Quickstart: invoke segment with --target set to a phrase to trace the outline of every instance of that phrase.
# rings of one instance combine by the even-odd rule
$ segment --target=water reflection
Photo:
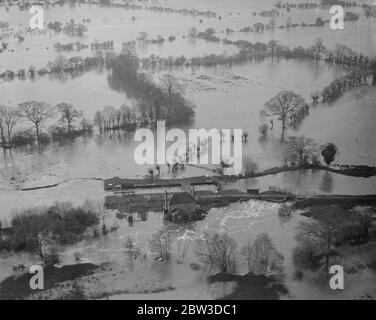
[[[322,181],[320,186],[320,190],[324,192],[325,193],[331,193],[333,188],[333,179],[332,175],[328,172],[325,172],[322,176]]]

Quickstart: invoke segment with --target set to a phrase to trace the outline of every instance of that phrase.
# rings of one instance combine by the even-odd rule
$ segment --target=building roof
[[[169,205],[188,204],[195,203],[195,201],[194,199],[189,193],[185,192],[181,192],[177,193],[174,193],[169,201]]]

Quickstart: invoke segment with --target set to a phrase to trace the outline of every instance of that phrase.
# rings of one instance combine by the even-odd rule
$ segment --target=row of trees
[[[67,103],[60,103],[54,107],[44,102],[34,101],[28,101],[18,105],[17,107],[12,107],[0,106],[0,127],[1,143],[3,150],[10,149],[22,141],[21,137],[14,134],[14,127],[23,120],[25,120],[33,124],[35,131],[35,137],[39,148],[41,141],[41,129],[46,120],[50,119],[57,113],[60,115],[59,122],[65,125],[65,129],[60,130],[59,137],[53,135],[53,138],[68,137],[78,132],[74,130],[74,126],[81,118],[81,127],[79,132],[86,131],[84,132],[90,131],[91,126],[87,121],[83,119],[83,112],[78,110],[72,105]],[[32,141],[26,141],[30,143]]]
[[[312,98],[314,103],[318,103],[321,97],[322,102],[332,102],[339,98],[346,90],[361,86],[362,85],[367,84],[368,73],[365,71],[357,70],[349,73],[341,78],[333,80],[330,84],[325,87],[321,92],[316,92],[312,94]]]
[[[270,236],[266,233],[260,233],[254,240],[249,239],[239,252],[244,256],[248,267],[248,271],[254,274],[259,275],[271,276],[272,275],[281,276],[283,273],[283,257],[276,249]],[[236,263],[236,251],[237,245],[235,241],[225,233],[220,233],[210,234],[208,233],[204,235],[203,239],[199,241],[196,253],[203,262],[221,273],[230,273],[235,271]]]
[[[283,256],[277,251],[271,238],[267,233],[262,233],[256,236],[255,239],[249,239],[242,248],[238,252],[236,241],[226,233],[212,233],[206,232],[201,238],[196,240],[195,253],[202,263],[203,263],[213,270],[220,273],[230,273],[235,272],[237,258],[237,254],[241,254],[247,263],[248,271],[256,275],[275,276],[282,276],[283,272]],[[171,239],[168,232],[160,230],[152,235],[150,242],[150,249],[156,260],[162,261],[166,261],[171,258],[171,254],[173,250],[171,243]],[[177,256],[178,262],[182,263],[185,255],[189,249],[191,239],[183,237],[176,239],[176,247],[174,248]]]
[[[46,74],[56,74],[78,72],[88,71],[97,68],[102,68],[104,67],[109,68],[113,59],[114,59],[115,55],[114,51],[106,51],[105,53],[100,50],[95,52],[95,56],[82,58],[84,57],[77,56],[70,58],[65,57],[64,55],[60,54],[52,61],[49,61],[46,68],[42,68],[37,70],[34,66],[30,66],[27,70],[23,69],[19,69],[18,71],[8,70],[0,73],[0,78],[7,80],[12,80],[16,77],[23,79],[27,77],[34,79],[36,75],[42,76]]]
[[[103,110],[95,113],[94,123],[101,131],[123,129],[127,131],[134,131],[138,125],[142,127],[155,124],[157,120],[164,120],[168,123],[176,123],[185,121],[195,115],[192,106],[182,95],[183,89],[174,75],[166,74],[160,77],[160,87],[155,84],[143,73],[138,74],[138,59],[136,55],[130,56],[128,52],[125,57],[130,64],[121,64],[121,74],[122,80],[121,84],[132,87],[136,86],[134,94],[141,99],[139,106],[135,109],[124,104],[118,109],[112,106],[105,106]],[[41,128],[46,120],[52,118],[57,112],[60,116],[59,123],[65,124],[67,128],[53,127],[50,131],[52,138],[56,140],[76,134],[91,131],[91,124],[83,118],[83,113],[70,104],[66,103],[61,103],[54,107],[47,103],[36,101],[28,101],[18,105],[17,108],[0,106],[0,136],[4,150],[18,144],[31,143],[30,139],[26,139],[20,135],[14,137],[13,132],[15,125],[24,119],[33,124],[35,128],[36,141],[39,147],[42,139]],[[59,59],[63,64],[55,63],[55,67],[64,70],[65,59]],[[81,126],[79,130],[72,130],[74,124],[81,120]]]
[[[335,159],[338,154],[338,149],[336,145],[332,143],[328,143],[321,145],[319,148],[313,140],[302,135],[297,137],[293,136],[289,137],[286,143],[283,151],[285,160],[290,162],[293,165],[303,166],[309,164],[320,165],[318,158],[319,158],[320,153],[323,158],[324,162],[329,166]]]
[[[303,58],[315,60],[324,60],[329,63],[333,63],[355,67],[372,72],[376,70],[376,60],[354,52],[349,48],[343,45],[337,45],[334,50],[327,49],[321,38],[316,38],[312,46],[307,48],[299,47],[289,48],[280,44],[275,40],[271,40],[267,43],[260,43],[262,42],[253,43],[246,40],[238,40],[234,41],[227,39],[221,40],[225,44],[236,46],[240,51],[232,55],[227,55],[223,54],[219,55],[213,54],[201,57],[196,57],[188,59],[183,56],[175,58],[173,57],[162,58],[154,55],[141,59],[141,66],[148,68],[178,66],[212,66],[224,64],[242,63],[256,59],[275,58],[283,58],[287,59],[292,58]],[[188,37],[193,38],[202,38],[211,41],[218,41],[217,37],[214,37],[215,29],[209,28],[203,32],[198,32],[195,28],[189,29]]]
[[[135,109],[123,104],[117,110],[115,107],[108,105],[104,107],[102,111],[97,111],[94,116],[93,122],[98,128],[100,132],[111,130],[117,130],[122,129],[128,131],[132,131],[136,129],[137,123],[141,116],[137,114]]]

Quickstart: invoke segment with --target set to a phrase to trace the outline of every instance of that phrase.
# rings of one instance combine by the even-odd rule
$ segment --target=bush
[[[266,136],[268,132],[268,128],[267,124],[264,123],[260,125],[259,130],[260,133],[262,137],[265,137]]]
[[[247,176],[252,175],[256,173],[258,169],[258,167],[257,163],[248,158],[244,159],[243,161],[244,175]]]
[[[12,145],[17,146],[21,146],[30,145],[34,143],[35,142],[35,138],[34,134],[31,131],[27,130],[29,131],[24,131],[16,132],[12,138],[11,143]]]
[[[280,207],[278,211],[279,216],[291,216],[293,208],[294,203],[287,203],[283,202]]]

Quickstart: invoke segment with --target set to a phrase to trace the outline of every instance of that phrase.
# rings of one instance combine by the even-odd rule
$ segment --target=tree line
[[[144,119],[149,117],[151,122],[162,119],[166,121],[167,125],[182,123],[186,122],[192,119],[195,113],[193,104],[184,97],[182,93],[181,87],[175,77],[171,75],[166,75],[160,79],[162,86],[159,86],[152,81],[147,73],[141,71],[140,66],[140,60],[136,53],[135,46],[135,41],[122,43],[122,49],[120,55],[113,59],[111,64],[112,74],[110,81],[110,86],[124,90],[127,95],[140,101],[140,111]]]
[[[53,140],[58,140],[92,132],[92,126],[89,121],[84,118],[82,111],[77,110],[73,105],[64,102],[54,106],[44,102],[36,101],[26,101],[14,107],[0,105],[0,136],[1,146],[5,154],[7,149],[11,150],[14,147],[28,144],[32,144],[36,141],[38,148],[43,143]],[[53,118],[57,113],[59,117],[58,123],[63,125],[63,127],[56,125],[51,126],[48,134],[42,132],[42,127],[47,120]],[[14,127],[24,121],[32,124],[35,130],[32,135],[29,130],[14,132]]]

